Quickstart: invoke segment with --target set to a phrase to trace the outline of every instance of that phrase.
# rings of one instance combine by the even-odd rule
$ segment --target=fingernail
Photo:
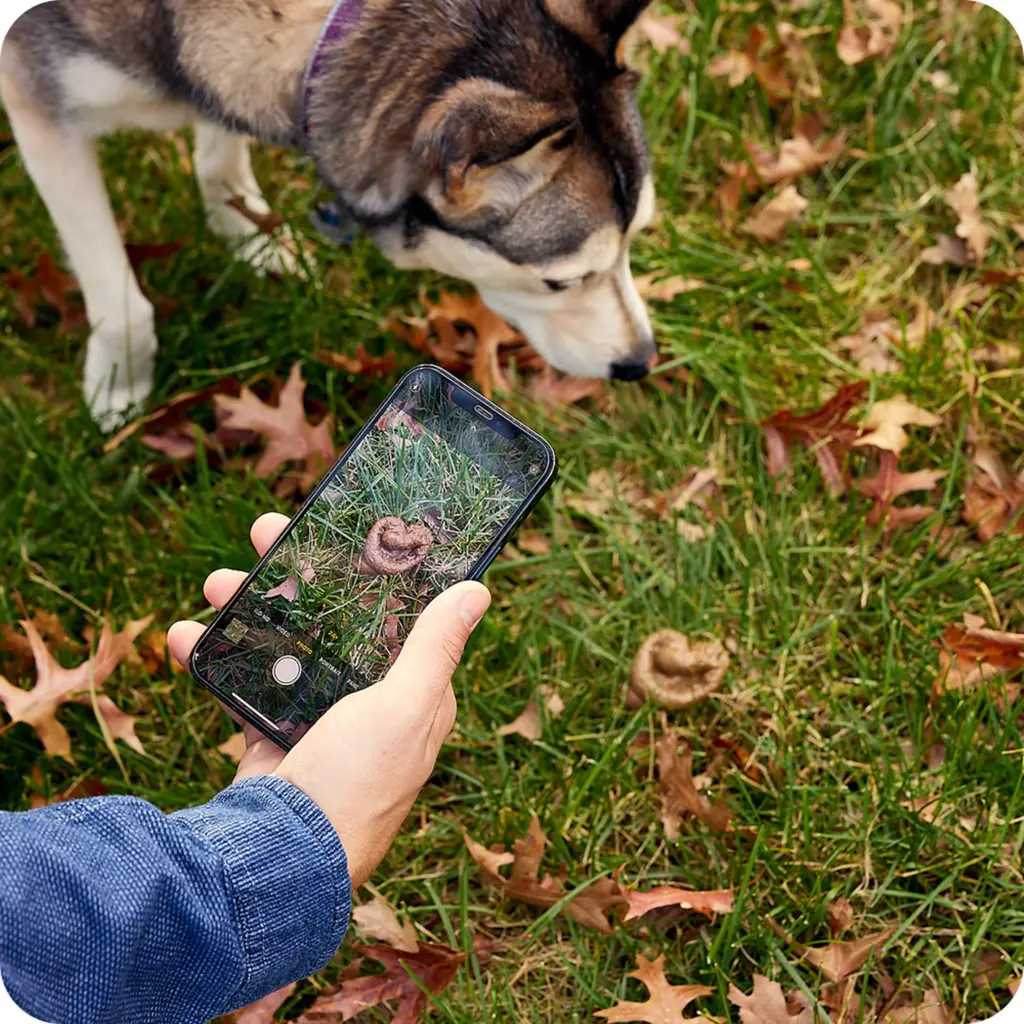
[[[475,628],[490,605],[490,596],[489,592],[475,589],[463,598],[460,605],[460,615],[464,623],[471,629]]]

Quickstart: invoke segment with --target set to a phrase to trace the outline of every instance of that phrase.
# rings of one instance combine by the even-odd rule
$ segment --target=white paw
[[[281,276],[293,275],[304,278],[308,275],[294,252],[295,243],[287,229],[279,229],[284,233],[281,239],[261,234],[249,238],[236,249],[236,258],[249,264],[258,275],[268,274]]]
[[[152,389],[157,340],[151,314],[130,325],[117,327],[111,324],[97,327],[89,339],[84,369],[83,388],[93,417],[102,430],[109,432],[118,428],[128,420],[135,408],[147,398]]]

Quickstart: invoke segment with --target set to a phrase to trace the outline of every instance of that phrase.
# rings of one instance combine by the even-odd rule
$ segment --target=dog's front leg
[[[302,273],[301,268],[293,253],[287,246],[295,243],[286,232],[282,241],[260,234],[253,221],[230,204],[233,200],[242,202],[249,211],[258,216],[270,213],[270,208],[262,193],[252,170],[248,138],[228,131],[208,121],[200,121],[195,124],[195,172],[210,229],[230,243],[238,258],[247,262],[259,272],[284,273]]]
[[[151,389],[157,344],[152,306],[141,291],[120,238],[92,139],[70,127],[54,123],[42,106],[25,95],[11,75],[0,72],[0,91],[22,159],[49,210],[83,294],[91,331],[84,367],[84,390],[93,415],[104,430],[116,427],[134,404],[146,398]]]

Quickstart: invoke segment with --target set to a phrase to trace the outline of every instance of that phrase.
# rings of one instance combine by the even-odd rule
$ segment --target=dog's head
[[[629,269],[629,244],[653,214],[653,193],[646,144],[634,97],[636,75],[622,64],[622,38],[647,0],[483,0],[428,4],[399,0],[367,12],[375,32],[353,41],[348,60],[383,60],[382,35],[390,40],[387,75],[372,73],[373,85],[360,81],[356,105],[350,89],[344,127],[327,89],[315,96],[313,141],[321,172],[351,211],[366,225],[382,251],[399,267],[435,269],[473,282],[489,306],[521,329],[541,353],[560,370],[585,376],[635,379],[642,376],[655,351],[650,323]],[[362,169],[354,164],[352,148],[324,125],[360,136]],[[408,35],[408,20],[419,26],[418,49],[396,62],[396,49],[414,44]],[[441,21],[427,26],[425,7],[441,12]]]

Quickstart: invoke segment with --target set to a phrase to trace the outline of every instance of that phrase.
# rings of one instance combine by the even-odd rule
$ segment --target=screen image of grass
[[[352,666],[357,675],[344,686],[346,690],[378,681],[392,663],[418,614],[435,595],[466,576],[523,498],[468,455],[397,406],[392,406],[379,420],[254,581],[236,612],[250,622],[269,604],[275,617],[306,636],[312,665]],[[283,691],[262,681],[267,668],[293,642],[271,627],[256,630],[238,656],[232,676],[259,694],[259,706],[271,714],[295,698],[320,712],[344,693],[328,672],[308,671],[303,690]],[[440,413],[468,431],[476,420],[457,406]]]

